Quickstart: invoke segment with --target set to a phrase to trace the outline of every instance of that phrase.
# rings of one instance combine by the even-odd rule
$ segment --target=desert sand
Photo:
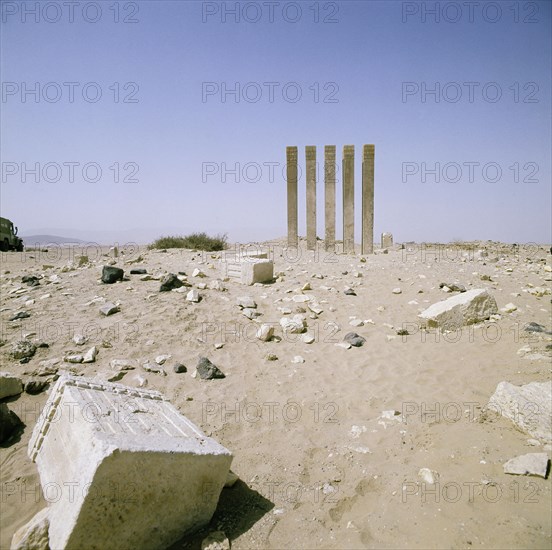
[[[210,531],[223,530],[234,549],[468,548],[551,548],[551,479],[506,475],[502,465],[512,457],[531,452],[551,452],[550,445],[538,444],[507,420],[484,410],[498,383],[504,380],[518,385],[551,379],[550,334],[524,332],[525,324],[536,321],[550,331],[550,254],[547,246],[513,246],[487,242],[447,245],[406,244],[370,256],[330,254],[322,250],[307,252],[303,240],[298,254],[285,250],[283,239],[261,244],[274,261],[275,282],[250,286],[223,280],[225,291],[208,288],[220,275],[220,253],[172,249],[166,251],[122,248],[117,259],[108,247],[3,253],[0,283],[2,333],[1,370],[33,379],[41,361],[58,358],[57,369],[107,379],[112,359],[133,359],[138,367],[125,373],[120,383],[160,390],[185,416],[234,453],[232,469],[240,478],[233,487],[224,489],[211,525],[173,548],[197,548]],[[5,400],[26,424],[22,435],[0,447],[2,496],[0,548],[9,548],[13,533],[46,505],[36,468],[26,454],[31,431],[48,395],[47,390],[37,395],[22,394]],[[419,331],[418,314],[435,302],[451,297],[439,285],[457,283],[469,289],[484,288],[495,298],[499,309],[512,302],[515,310],[453,333]],[[183,272],[202,298],[198,304],[187,301],[185,292],[159,292],[160,275]],[[278,321],[302,311],[315,341],[307,345],[299,334],[284,335]],[[24,365],[9,354],[13,343],[24,338],[49,344]],[[193,376],[199,355],[208,357],[227,377],[207,381]],[[100,282],[102,267],[110,262],[124,269],[127,280],[109,285]],[[235,301],[242,296],[252,296],[261,315],[256,322],[245,317]],[[62,360],[72,352],[82,353],[95,344],[99,351],[94,363],[72,364]],[[254,338],[260,323],[274,323],[276,339],[267,343]],[[172,356],[163,364],[165,374],[145,371],[141,365],[163,354]],[[347,349],[337,345],[351,331],[367,339],[362,347]],[[313,296],[323,311],[317,316],[293,296]],[[120,312],[104,317],[98,311],[104,301],[120,304]],[[427,484],[418,474],[423,467],[435,472],[437,484]],[[32,287],[20,282],[23,275],[38,275],[40,284]],[[144,267],[153,279],[128,274],[135,267]],[[19,309],[30,313],[30,318],[8,321]],[[81,347],[71,340],[78,333],[88,337]],[[187,373],[173,372],[177,361],[187,367]],[[78,267],[81,254],[87,254],[89,262]],[[198,267],[206,277],[191,276]],[[349,286],[357,295],[343,294]],[[396,334],[405,327],[409,336]]]

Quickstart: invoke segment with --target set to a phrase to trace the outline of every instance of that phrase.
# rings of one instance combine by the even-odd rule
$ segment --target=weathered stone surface
[[[43,379],[30,379],[25,384],[25,392],[31,395],[35,395],[39,394],[45,390],[48,386],[48,381]]]
[[[156,391],[64,375],[56,383],[45,407],[48,412],[39,418],[29,444],[29,456],[37,465],[43,489],[51,484],[62,488],[67,481],[77,482],[75,489],[49,505],[49,543],[51,548],[166,548],[190,531],[210,522],[226,479],[232,458],[229,451],[210,438],[183,416]],[[68,415],[69,405],[74,414]]]
[[[99,312],[104,315],[107,316],[111,315],[120,311],[120,307],[110,302],[108,302],[106,303],[100,307]]]
[[[174,289],[182,287],[183,285],[182,281],[173,273],[170,273],[163,277],[160,287],[159,292],[165,292],[170,291]]]
[[[6,372],[0,372],[0,399],[21,394],[23,391],[23,384],[21,378],[10,373]]]
[[[306,330],[307,326],[306,320],[303,315],[298,314],[290,318],[284,317],[280,320],[280,324],[284,332],[284,333],[297,334],[303,333]]]
[[[548,469],[549,459],[547,453],[530,453],[518,456],[509,460],[503,466],[505,474],[522,475],[532,475],[546,478]]]
[[[83,356],[83,363],[90,363],[94,362],[96,357],[98,353],[98,349],[96,346],[92,346]]]
[[[381,235],[381,247],[382,249],[391,248],[393,245],[393,236],[392,234],[387,232],[383,232]]]
[[[9,409],[6,403],[0,403],[0,444],[4,443],[19,431],[23,426],[21,421],[15,413]]]
[[[236,261],[221,261],[220,265],[223,278],[228,278],[246,285],[252,285],[256,283],[262,283],[271,282],[274,277],[274,268],[273,261],[266,259],[247,258]]]
[[[236,300],[237,305],[241,307],[242,308],[250,308],[254,309],[258,307],[255,301],[252,297],[248,296],[241,296],[243,297],[238,297]]]
[[[27,523],[15,532],[13,536],[11,544],[11,550],[50,550],[49,541],[49,508],[45,508],[39,512]]]
[[[37,349],[36,345],[31,342],[27,340],[21,340],[14,343],[12,347],[11,354],[14,359],[18,359],[29,358],[33,357]]]
[[[225,375],[206,357],[200,357],[196,368],[199,375],[201,379],[207,380],[225,378]]]
[[[196,303],[199,302],[201,298],[199,293],[196,289],[192,289],[187,293],[186,298],[186,300],[192,302]]]
[[[201,550],[230,550],[230,543],[224,532],[220,531],[214,531],[207,536],[201,543]]]
[[[64,360],[65,362],[77,364],[83,362],[83,355],[79,354],[70,354],[66,356],[65,355]]]
[[[462,326],[477,323],[489,319],[491,315],[498,313],[498,309],[495,299],[483,289],[476,289],[463,293],[459,294],[448,299],[434,304],[419,315],[422,323],[430,327],[439,327],[444,330],[454,330]]]
[[[112,284],[118,281],[122,281],[124,276],[124,270],[113,266],[103,266],[101,279],[103,283],[108,284]]]
[[[552,381],[542,382],[533,382],[520,387],[504,381],[499,383],[487,406],[488,409],[493,410],[512,421],[518,428],[534,437],[548,442],[552,441]]]

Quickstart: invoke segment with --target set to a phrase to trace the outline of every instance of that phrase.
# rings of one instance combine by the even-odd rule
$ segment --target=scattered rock
[[[80,334],[75,334],[72,339],[73,342],[77,345],[83,345],[86,343],[87,339],[84,335]]]
[[[419,318],[430,327],[439,327],[444,330],[455,330],[464,325],[469,325],[489,319],[491,315],[496,314],[498,311],[495,299],[483,289],[475,289],[457,295],[443,301],[435,303],[419,315]]]
[[[12,411],[8,407],[5,403],[0,403],[0,444],[1,444],[7,441],[13,436],[18,433],[23,426],[23,424],[17,415]]]
[[[84,354],[82,363],[92,363],[94,362],[98,352],[98,348],[95,346],[93,346]]]
[[[349,332],[351,333],[347,333],[344,337],[344,341],[352,346],[356,347],[360,347],[365,343],[366,339],[363,337],[354,332]]]
[[[508,303],[502,308],[500,310],[501,313],[511,313],[517,310],[518,309],[517,306],[512,303]]]
[[[347,342],[339,342],[335,344],[336,347],[340,347],[344,349],[351,349],[351,344]]]
[[[357,318],[353,319],[349,322],[349,325],[356,327],[360,327],[364,325],[364,321],[360,319],[355,319]]]
[[[297,364],[304,363],[305,361],[305,359],[301,356],[294,356],[291,361],[291,363]]]
[[[143,275],[147,274],[147,270],[143,268],[134,268],[130,270],[130,274],[133,275]]]
[[[160,366],[149,362],[145,362],[142,366],[145,371],[153,373],[160,374],[163,376],[167,375],[164,369]]]
[[[121,372],[120,371],[132,370],[136,368],[134,362],[126,359],[114,359],[110,361],[110,365],[111,369]]]
[[[256,333],[256,337],[260,340],[264,342],[270,341],[274,334],[274,328],[272,325],[268,324],[262,324],[259,328]]]
[[[252,320],[262,315],[261,314],[261,313],[251,308],[245,308],[243,309],[242,309],[241,313],[249,319]]]
[[[395,287],[392,291],[393,294],[401,294],[402,292],[402,291],[398,286],[396,289]]]
[[[166,361],[172,357],[170,354],[163,354],[161,355],[160,355],[155,358],[155,362],[159,365],[163,365]]]
[[[207,536],[201,543],[201,550],[230,550],[230,543],[224,532],[220,531],[214,531]]]
[[[83,362],[83,355],[79,354],[70,354],[64,357],[64,361],[69,363],[78,364]]]
[[[25,392],[31,395],[36,395],[41,393],[47,388],[49,384],[47,380],[39,379],[29,379],[25,384]]]
[[[32,287],[40,285],[39,278],[35,276],[29,275],[27,275],[22,277],[22,282]]]
[[[549,461],[547,453],[529,453],[527,454],[518,456],[509,460],[503,465],[504,473],[515,475],[531,475],[538,476],[543,478],[547,478],[548,467]]]
[[[310,344],[315,342],[315,337],[313,334],[307,333],[302,336],[302,341],[307,344]]]
[[[396,334],[400,336],[405,336],[409,335],[409,333],[407,329],[401,328],[396,330]]]
[[[183,285],[182,281],[173,273],[170,273],[163,277],[160,287],[159,292],[165,292],[182,287]]]
[[[35,344],[26,340],[21,340],[14,343],[12,347],[11,354],[14,359],[22,359],[27,358],[29,359],[34,356],[37,348]]]
[[[186,300],[192,302],[196,303],[199,302],[201,298],[199,293],[196,289],[192,289],[187,293],[186,298]]]
[[[28,312],[24,311],[20,311],[18,312],[9,318],[9,321],[13,321],[23,319],[28,318],[32,315]]]
[[[266,357],[265,359],[268,361],[277,361],[278,359],[278,358],[275,354],[269,353]]]
[[[523,431],[534,437],[548,442],[552,442],[552,381],[542,382],[532,382],[522,386],[516,386],[504,381],[499,383],[486,408],[493,410],[512,421]]]
[[[237,305],[243,309],[253,309],[257,308],[257,305],[253,298],[249,296],[241,296],[243,297],[238,297],[236,300]]]
[[[11,550],[49,550],[49,509],[45,508],[37,513],[32,519],[19,529],[16,532],[13,536],[11,544]]]
[[[110,302],[107,302],[99,308],[99,312],[104,315],[107,316],[111,315],[120,311],[120,307]]]
[[[0,399],[17,395],[21,394],[23,391],[23,385],[22,381],[19,377],[7,372],[0,372]]]
[[[317,315],[320,315],[323,311],[322,307],[318,304],[314,302],[309,302],[307,305],[307,306],[309,310]]]
[[[524,331],[528,332],[532,332],[535,333],[535,332],[547,334],[552,334],[552,332],[547,331],[545,326],[539,324],[534,322],[530,322],[524,327]]]
[[[180,363],[176,363],[173,368],[174,372],[179,374],[182,373],[186,373],[187,371],[187,367],[184,365]]]
[[[467,291],[466,287],[463,285],[458,284],[454,283],[440,283],[438,287],[444,289],[445,287],[449,289],[450,291],[454,292],[458,292],[462,293]]]
[[[303,333],[306,329],[307,325],[306,320],[303,315],[298,314],[290,318],[283,317],[280,321],[280,324],[284,332],[284,333],[297,334]]]
[[[206,380],[225,378],[225,374],[206,357],[200,357],[196,368],[199,375],[201,379]]]
[[[192,273],[192,277],[197,277],[202,278],[206,277],[206,274],[198,268],[196,268]]]
[[[123,281],[124,273],[123,269],[111,266],[107,266],[103,265],[102,274],[101,279],[103,283],[108,284],[112,284],[118,281]]]
[[[439,474],[435,471],[428,468],[421,468],[418,473],[419,477],[421,477],[424,482],[432,485],[436,483],[439,479]]]
[[[356,296],[356,295],[355,291],[351,288],[347,287],[344,291],[344,293],[345,295]]]

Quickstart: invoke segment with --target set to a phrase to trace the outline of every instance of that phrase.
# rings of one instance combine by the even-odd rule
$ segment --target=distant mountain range
[[[37,234],[39,235],[21,236],[25,246],[29,247],[34,246],[43,246],[51,244],[61,245],[78,244],[86,242],[80,239],[53,235]]]

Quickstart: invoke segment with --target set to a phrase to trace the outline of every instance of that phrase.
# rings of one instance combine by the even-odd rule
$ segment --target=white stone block
[[[232,460],[232,455],[228,450],[204,434],[169,403],[158,392],[66,375],[56,382],[44,410],[35,427],[29,443],[29,456],[37,464],[43,491],[49,503],[50,547],[56,549],[166,548],[186,534],[208,523],[214,512]]]
[[[454,296],[446,300],[435,303],[420,314],[419,317],[424,325],[431,327],[439,327],[445,330],[456,330],[462,326],[477,323],[490,318],[490,316],[498,312],[497,304],[494,298],[483,289],[475,289]]]
[[[273,260],[248,258],[238,261],[221,261],[222,276],[241,282],[242,284],[249,285],[256,283],[271,282],[274,276]]]
[[[381,235],[381,249],[390,248],[393,246],[393,236],[391,233],[383,232]]]

